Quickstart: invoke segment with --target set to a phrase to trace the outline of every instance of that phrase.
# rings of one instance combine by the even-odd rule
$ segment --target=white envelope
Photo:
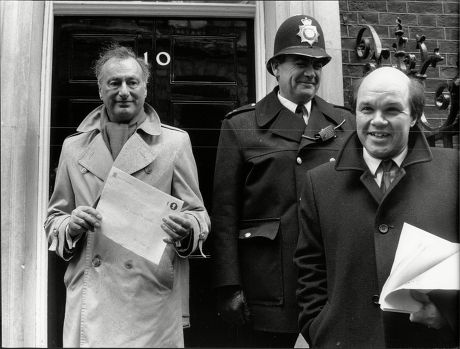
[[[183,205],[183,201],[163,192],[152,186],[124,172],[113,166],[108,176],[99,201],[96,208],[102,216],[101,226],[98,231],[124,247],[158,265],[167,244],[162,240],[169,237],[161,228],[162,218],[172,213],[177,213],[181,211]]]

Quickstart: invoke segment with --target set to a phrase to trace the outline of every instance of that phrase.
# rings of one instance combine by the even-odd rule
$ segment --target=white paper
[[[460,244],[451,242],[436,236],[409,224],[404,223],[390,275],[382,289],[379,302],[382,310],[408,313],[417,312],[421,308],[422,304],[411,297],[410,290],[416,290],[420,292],[427,293],[432,290],[460,290]]]
[[[181,212],[183,201],[163,192],[132,176],[113,166],[105,183],[100,199],[96,208],[102,216],[100,232],[117,243],[152,262],[158,265],[167,244],[162,240],[168,236],[161,227],[162,219],[171,213]]]

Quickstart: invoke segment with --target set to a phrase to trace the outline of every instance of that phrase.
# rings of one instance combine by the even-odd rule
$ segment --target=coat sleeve
[[[244,162],[237,130],[232,119],[224,119],[221,128],[217,152],[214,178],[213,197],[213,207],[212,222],[213,226],[212,241],[213,275],[213,287],[234,286],[240,286],[241,282],[239,269],[238,254],[238,238],[240,214],[242,203],[242,195],[244,176]]]
[[[294,261],[298,268],[298,283],[296,295],[300,307],[299,320],[299,327],[303,336],[311,345],[314,334],[311,330],[312,323],[326,304],[327,300],[327,280],[325,254],[321,232],[321,228],[314,195],[313,185],[310,173],[307,172],[306,179],[301,193],[299,207],[299,217],[300,229],[297,247],[294,258]]]
[[[68,147],[66,142],[65,142],[62,149],[56,176],[55,185],[54,190],[49,202],[47,214],[47,218],[44,224],[45,231],[47,235],[49,248],[50,251],[55,251],[57,255],[67,261],[71,259],[73,255],[73,253],[67,249],[65,231],[70,219],[70,214],[75,207],[75,198],[68,171],[68,164],[69,158],[66,150]]]
[[[193,235],[186,242],[185,246],[181,246],[175,249],[181,257],[186,257],[196,250],[199,245],[201,253],[202,251],[202,245],[209,233],[210,227],[210,218],[204,205],[201,193],[199,189],[199,183],[197,169],[189,136],[186,133],[181,144],[174,162],[174,166],[171,191],[172,195],[184,201],[183,212],[191,217],[193,226]]]

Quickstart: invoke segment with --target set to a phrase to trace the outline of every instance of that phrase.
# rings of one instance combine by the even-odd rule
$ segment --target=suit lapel
[[[138,132],[135,132],[128,140],[123,147],[115,161],[113,165],[126,173],[131,174],[136,172],[144,168],[152,162],[155,158],[157,153],[153,152],[147,143],[141,137]]]
[[[113,162],[112,156],[103,139],[101,133],[98,133],[94,138],[83,155],[78,161],[81,166],[95,175],[104,182],[112,166]]]

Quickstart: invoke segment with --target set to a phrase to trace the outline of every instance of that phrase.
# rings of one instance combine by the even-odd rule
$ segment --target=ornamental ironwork
[[[395,32],[396,41],[392,45],[391,50],[383,47],[379,36],[374,28],[370,25],[364,25],[359,31],[356,39],[355,52],[359,60],[366,61],[363,70],[364,75],[384,64],[385,60],[389,59],[392,52],[395,59],[393,66],[408,75],[416,77],[424,84],[427,77],[426,72],[430,67],[435,68],[438,63],[444,60],[439,51],[436,47],[430,55],[425,43],[426,39],[425,35],[416,35],[415,40],[415,49],[420,52],[420,63],[417,68],[417,62],[416,55],[406,52],[406,47],[409,40],[404,34],[401,18],[397,18]],[[457,58],[457,75],[446,83],[439,84],[435,92],[435,97],[434,104],[440,110],[444,111],[448,115],[440,125],[434,125],[423,115],[419,122],[426,135],[430,145],[434,146],[437,140],[442,139],[444,147],[453,147],[453,136],[459,134],[459,102],[460,80],[458,72],[459,64]],[[370,32],[370,37],[366,37],[367,32]]]

